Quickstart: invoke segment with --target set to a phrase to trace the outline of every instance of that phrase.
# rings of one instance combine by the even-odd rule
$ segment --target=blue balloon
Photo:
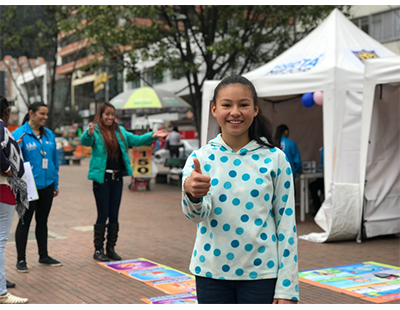
[[[308,108],[313,106],[315,103],[313,97],[313,93],[311,92],[309,93],[307,93],[302,96],[301,101],[303,105],[304,106]]]

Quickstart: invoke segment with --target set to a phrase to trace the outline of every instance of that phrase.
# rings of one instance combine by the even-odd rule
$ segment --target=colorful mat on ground
[[[357,297],[376,303],[381,303],[396,300],[400,300],[400,267],[392,266],[370,261],[357,264],[302,271],[299,272],[299,280],[303,282],[322,287]]]
[[[134,259],[99,263],[98,264],[114,271],[142,282],[159,290],[169,295],[160,296],[148,298],[142,298],[141,300],[149,304],[197,304],[196,290],[195,285],[195,278],[192,276],[172,268],[149,260],[144,258]]]

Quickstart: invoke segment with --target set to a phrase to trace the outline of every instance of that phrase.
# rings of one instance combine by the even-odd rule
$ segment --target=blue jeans
[[[96,224],[105,225],[108,217],[110,223],[118,223],[118,217],[121,199],[122,195],[123,183],[123,176],[122,171],[113,174],[105,173],[104,183],[93,182],[93,190],[96,202],[97,209],[98,213]]]
[[[15,205],[9,205],[4,203],[0,203],[0,295],[7,293],[5,273],[5,255],[4,251],[5,247],[7,241],[10,228],[12,224],[13,219],[15,210]]]
[[[196,276],[196,283],[197,299],[199,304],[272,304],[274,297],[276,279],[248,280],[220,280]]]

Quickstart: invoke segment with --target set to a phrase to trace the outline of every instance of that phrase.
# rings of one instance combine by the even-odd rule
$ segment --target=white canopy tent
[[[290,129],[290,138],[296,141],[303,160],[314,160],[319,163],[319,148],[324,145],[324,163],[325,201],[315,219],[319,226],[324,229],[326,233],[312,234],[303,237],[308,240],[319,242],[350,239],[355,239],[359,231],[361,220],[360,216],[361,210],[359,187],[359,166],[364,60],[368,58],[378,58],[394,56],[392,52],[358,28],[343,15],[339,10],[335,9],[320,25],[307,36],[272,61],[244,75],[255,84],[260,99],[260,106],[263,112],[270,120],[274,128],[284,122]],[[214,89],[220,81],[206,81],[203,88],[202,110],[201,145],[205,144],[218,133],[218,125],[210,112],[210,103]],[[306,92],[323,91],[324,95],[323,107],[315,106],[306,109],[301,103],[300,96]]]
[[[372,237],[382,235],[400,233],[400,56],[366,61],[364,76],[364,90],[361,132],[360,163],[360,196],[363,206],[363,219],[364,237]],[[360,232],[358,239],[362,238],[362,232]]]

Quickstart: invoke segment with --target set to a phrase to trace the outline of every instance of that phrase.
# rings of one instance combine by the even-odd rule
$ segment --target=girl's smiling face
[[[254,104],[253,94],[248,86],[240,84],[230,84],[225,86],[219,90],[215,103],[212,104],[211,109],[213,115],[221,128],[222,133],[222,137],[225,141],[233,139],[237,139],[245,141],[249,139],[248,135],[248,131],[254,119],[258,113],[258,106]]]

